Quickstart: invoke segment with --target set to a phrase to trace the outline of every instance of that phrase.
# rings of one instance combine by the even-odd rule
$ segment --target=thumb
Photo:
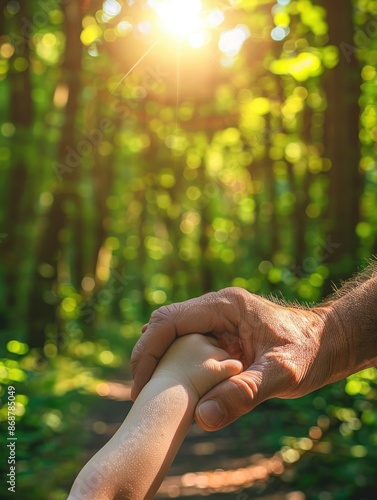
[[[195,414],[195,418],[197,422],[204,430],[211,431],[219,430],[252,410],[263,401],[273,396],[274,386],[273,382],[268,382],[270,378],[265,376],[265,368],[262,366],[252,365],[249,369],[220,383],[207,393],[199,402],[196,408]]]

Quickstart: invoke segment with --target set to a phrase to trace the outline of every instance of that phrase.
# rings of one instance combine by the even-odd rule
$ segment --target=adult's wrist
[[[324,324],[320,342],[320,354],[321,362],[329,367],[329,379],[325,384],[341,380],[365,368],[376,366],[377,358],[377,343],[371,342],[369,331],[365,327],[363,323],[363,318],[358,315],[359,308],[357,303],[349,298],[344,297],[339,299],[331,301],[324,307],[315,308],[314,311],[322,317]]]
[[[377,322],[371,325],[368,317],[368,313],[364,314],[359,302],[359,298],[347,296],[334,302],[333,307],[334,314],[338,318],[350,347],[350,358],[349,371],[348,376],[363,369],[376,366],[377,360]],[[373,307],[377,308],[377,301]],[[374,322],[377,318],[377,315],[375,315]]]
[[[355,333],[353,325],[346,319],[342,305],[338,301],[334,301],[323,307],[314,308],[313,311],[321,317],[323,321],[323,328],[320,334],[320,351],[319,356],[320,362],[328,373],[328,378],[323,385],[341,380],[358,371],[355,352]]]

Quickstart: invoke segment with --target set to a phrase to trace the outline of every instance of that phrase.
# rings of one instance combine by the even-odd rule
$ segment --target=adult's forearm
[[[374,276],[350,291],[334,303],[333,308],[338,317],[347,336],[352,339],[354,351],[354,361],[356,370],[377,365],[377,276]]]
[[[338,358],[334,359],[334,363],[342,364],[342,368],[338,370],[338,380],[365,368],[377,366],[377,267],[374,263],[366,272],[359,275],[345,284],[331,299],[324,304],[328,312],[326,326],[327,345],[333,344],[333,352],[338,352]]]
[[[137,500],[152,499],[166,474],[192,422],[194,410],[198,398],[193,391],[189,390],[180,383],[168,378],[155,378],[150,381],[140,394],[121,427],[112,438],[89,462],[77,477],[68,500],[113,500],[122,499]]]

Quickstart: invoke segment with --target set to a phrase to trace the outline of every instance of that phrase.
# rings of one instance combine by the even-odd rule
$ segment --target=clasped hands
[[[281,305],[252,294],[240,288],[232,287],[183,302],[161,307],[153,313],[148,324],[143,327],[143,334],[133,350],[131,361],[134,377],[132,396],[134,400],[152,375],[160,360],[176,339],[190,333],[209,334],[216,338],[219,347],[227,354],[229,361],[239,361],[233,367],[235,373],[212,388],[200,398],[195,411],[195,419],[202,428],[209,431],[217,430],[227,425],[266,400],[274,397],[285,398],[295,398],[303,396],[327,384],[341,379],[357,370],[354,366],[352,339],[348,337],[332,304],[310,309],[303,309]],[[195,360],[189,360],[194,370],[200,370],[200,366],[195,366]]]

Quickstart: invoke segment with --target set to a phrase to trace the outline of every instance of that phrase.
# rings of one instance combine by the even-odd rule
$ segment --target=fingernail
[[[225,415],[219,404],[214,400],[208,400],[201,404],[198,408],[198,412],[201,419],[205,425],[209,427],[214,428],[218,427],[224,419]]]

